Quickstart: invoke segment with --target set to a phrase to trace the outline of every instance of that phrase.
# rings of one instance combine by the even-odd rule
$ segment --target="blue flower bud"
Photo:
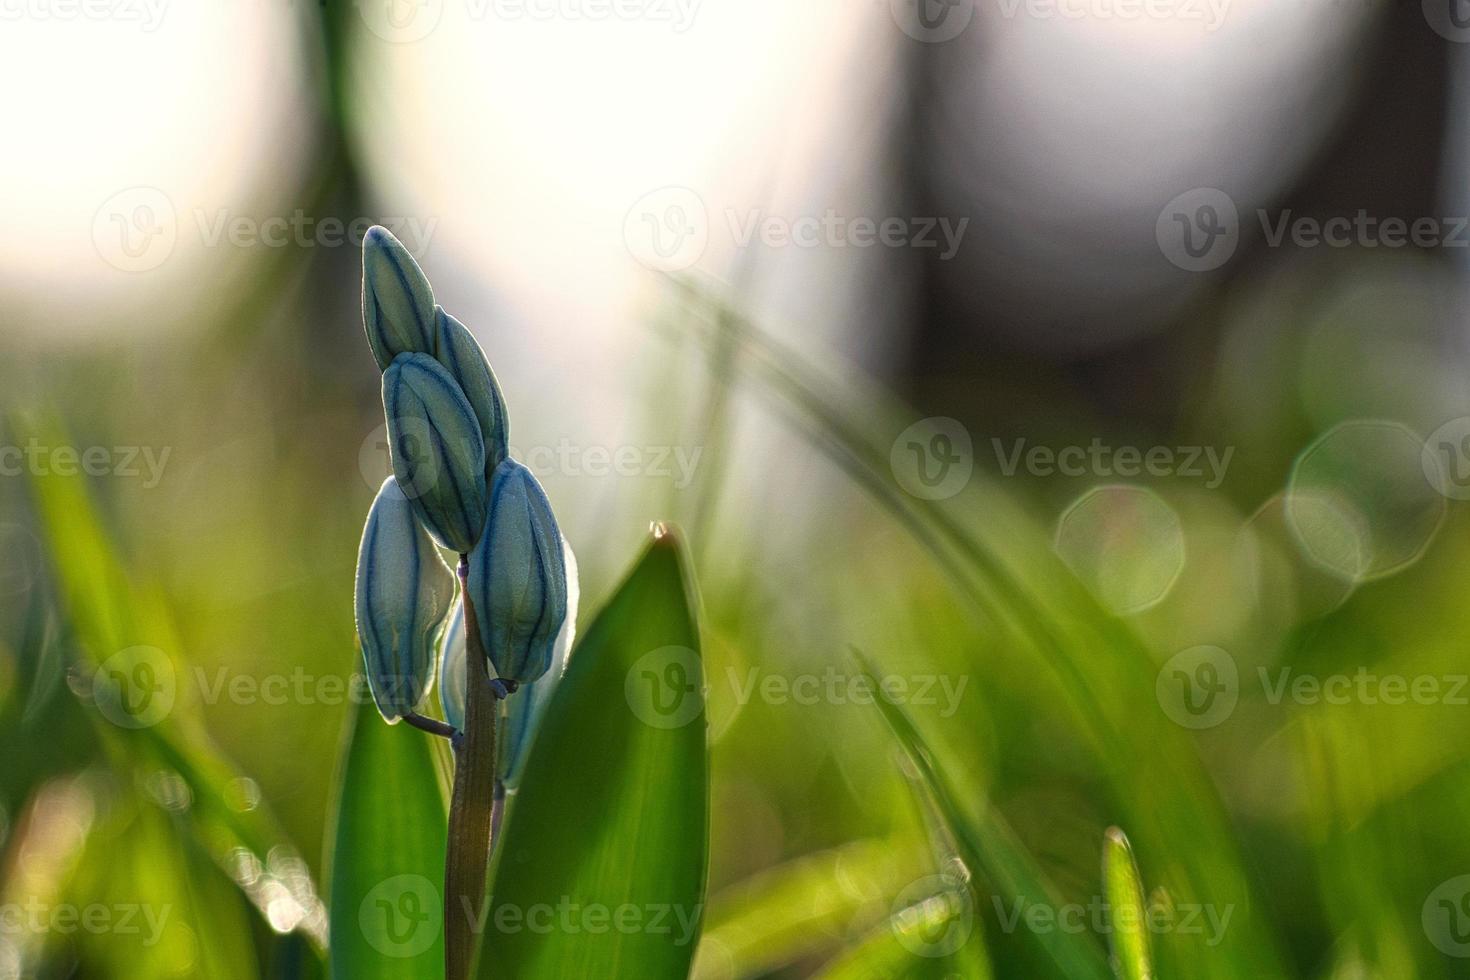
[[[479,422],[485,447],[487,478],[508,454],[508,419],[505,405],[499,386],[484,352],[470,331],[459,321],[440,307],[435,307],[437,359],[449,372],[463,391]]]
[[[467,399],[447,370],[429,355],[408,353],[397,356],[384,374],[382,390],[394,474],[420,520],[439,544],[456,552],[467,554],[481,537],[487,516],[485,450],[479,424]]]
[[[567,569],[568,603],[566,618],[553,646],[551,666],[540,679],[524,686],[512,697],[501,703],[501,718],[497,752],[497,778],[512,790],[519,784],[532,738],[556,685],[564,671],[573,645],[579,592],[576,560],[570,548],[563,540],[564,563]],[[459,731],[463,728],[467,680],[465,628],[462,601],[456,604],[444,636],[440,674],[440,697],[446,722]]]
[[[563,552],[567,586],[567,609],[564,621],[554,642],[550,667],[545,674],[503,704],[504,722],[501,729],[503,736],[498,744],[497,774],[507,789],[513,791],[518,787],[535,733],[556,686],[566,668],[575,636],[579,588],[576,558],[563,539]]]
[[[463,598],[455,603],[443,636],[439,670],[440,680],[439,692],[444,721],[457,731],[463,731],[465,718],[467,679],[466,664],[467,646],[463,608]]]
[[[498,677],[525,685],[541,677],[550,667],[555,639],[567,616],[568,586],[559,530],[545,493],[528,468],[509,458],[494,471],[490,493],[489,515],[484,534],[469,558],[468,596],[475,602],[488,657]]]
[[[391,724],[417,707],[431,687],[434,668],[434,641],[454,598],[455,579],[415,516],[410,504],[391,476],[383,484],[369,512],[360,547],[355,590],[355,615],[369,686],[382,716]]]
[[[408,250],[385,227],[373,226],[364,237],[362,303],[364,325],[369,343],[380,370],[386,370],[398,354],[406,353],[434,354],[434,298],[429,282]]]

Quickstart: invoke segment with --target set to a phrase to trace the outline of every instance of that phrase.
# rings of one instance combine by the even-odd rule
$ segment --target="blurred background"
[[[967,809],[1002,819],[1077,907],[1095,897],[1103,829],[1124,826],[1156,902],[1177,912],[1155,938],[1164,977],[1470,977],[1470,678],[1466,510],[1469,497],[1470,11],[1460,0],[608,0],[361,0],[357,3],[0,2],[5,141],[0,186],[0,977],[309,976],[323,943],[322,846],[355,653],[351,589],[362,518],[388,467],[375,366],[360,331],[360,237],[381,222],[417,256],[443,305],[476,333],[506,390],[513,451],[541,477],[581,563],[584,625],[630,563],[652,520],[675,520],[691,542],[703,596],[713,785],[710,900],[696,973],[709,978],[810,976],[883,923],[917,881],[958,868],[872,709],[851,696],[854,648],[892,678]],[[983,882],[959,940],[983,945],[995,977],[1031,976],[1034,945]],[[97,694],[116,671],[158,693],[141,713]],[[94,929],[55,913],[99,908]],[[920,955],[884,975],[919,976]]]

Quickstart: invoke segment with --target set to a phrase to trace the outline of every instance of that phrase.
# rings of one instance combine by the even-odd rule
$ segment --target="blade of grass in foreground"
[[[519,793],[511,802],[496,857],[477,976],[483,980],[593,977],[660,980],[687,977],[700,930],[706,878],[709,790],[702,666],[694,597],[676,536],[662,530],[578,645],[541,721]]]
[[[402,725],[386,725],[369,699],[352,710],[333,826],[329,834],[329,868],[330,976],[339,980],[403,980],[442,975],[444,968],[444,916],[460,912],[442,907],[441,889],[447,829],[446,810],[428,736]]]
[[[1014,833],[996,811],[987,807],[979,821],[971,820],[958,805],[951,783],[933,762],[932,754],[905,712],[885,697],[873,699],[900,747],[917,771],[922,784],[952,837],[962,859],[986,878],[997,891],[1011,899],[1022,900],[1026,906],[1038,905],[1056,910],[1063,905],[1060,896],[1015,837]],[[1108,970],[1102,954],[1088,938],[1062,930],[1026,931],[1034,938],[1064,980],[1108,980]],[[878,674],[858,652],[854,651],[860,670],[874,690],[879,690]]]
[[[1152,980],[1153,975],[1146,918],[1146,907],[1138,869],[1127,837],[1119,828],[1113,827],[1105,835],[1102,866],[1106,901],[1110,912],[1110,943],[1112,951],[1112,965],[1120,980]]]

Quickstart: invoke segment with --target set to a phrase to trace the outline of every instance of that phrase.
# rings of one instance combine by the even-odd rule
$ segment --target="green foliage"
[[[1104,887],[1110,918],[1109,935],[1113,967],[1120,980],[1151,980],[1154,976],[1152,965],[1146,903],[1138,869],[1127,836],[1115,826],[1105,833],[1102,868]]]
[[[508,976],[529,980],[589,976],[658,980],[686,977],[693,959],[703,915],[709,816],[708,765],[697,605],[682,550],[672,533],[664,532],[651,545],[578,644],[546,710],[497,848],[477,975],[484,980]]]
[[[446,810],[428,735],[401,727],[384,726],[370,705],[363,705],[351,714],[339,777],[334,823],[329,835],[330,975],[338,980],[401,980],[433,976],[444,968],[444,917],[464,912],[444,907],[442,883],[446,840]]]
[[[936,766],[931,752],[903,709],[884,697],[877,697],[874,701],[893,734],[958,847],[963,860],[986,877],[1001,896],[1022,899],[1025,903],[1055,909],[1064,904],[1060,890],[1039,869],[1000,814],[988,809],[976,820],[959,807],[950,779]],[[1107,980],[1107,968],[1092,939],[1068,931],[1051,930],[1032,932],[1051,964],[1059,980]],[[873,669],[865,664],[864,669],[876,689],[878,684]]]

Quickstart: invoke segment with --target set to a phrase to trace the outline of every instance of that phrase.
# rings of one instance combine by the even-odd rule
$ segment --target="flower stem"
[[[497,778],[495,785],[492,815],[492,841],[499,837],[499,831],[504,812],[506,791],[503,783]]]
[[[433,735],[453,740],[457,731],[451,726],[441,721],[411,712],[402,716],[402,720],[410,726]]]
[[[455,741],[455,771],[449,815],[445,884],[446,980],[466,980],[471,966],[480,925],[487,917],[485,888],[491,841],[494,800],[497,693],[492,689],[474,607],[467,589],[468,559],[462,554],[458,569],[463,601],[467,648],[466,712],[463,732]]]

